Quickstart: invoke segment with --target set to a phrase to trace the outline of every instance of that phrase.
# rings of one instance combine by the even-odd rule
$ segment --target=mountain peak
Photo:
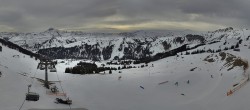
[[[54,28],[49,28],[48,31],[52,31],[56,29]]]
[[[45,32],[58,32],[60,30],[50,27],[52,28],[47,29]]]
[[[228,28],[220,29],[219,29],[214,32],[229,32],[235,29],[232,27],[226,27]]]

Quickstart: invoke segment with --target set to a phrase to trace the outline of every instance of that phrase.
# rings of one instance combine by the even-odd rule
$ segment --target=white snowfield
[[[179,57],[170,57],[157,61],[149,63],[149,67],[122,70],[122,74],[117,71],[112,71],[112,74],[108,74],[108,70],[105,75],[98,74],[90,75],[76,75],[63,73],[66,67],[72,67],[80,61],[64,61],[67,63],[60,63],[56,66],[57,70],[57,73],[49,73],[49,81],[58,81],[57,76],[58,74],[64,91],[72,101],[71,110],[147,110],[249,110],[250,94],[249,96],[250,84],[248,83],[230,96],[227,96],[227,92],[234,84],[239,82],[242,78],[243,71],[242,67],[237,67],[229,71],[226,70],[229,68],[223,67],[224,62],[220,60],[210,63],[202,60],[212,53],[203,53],[205,54],[187,55],[182,55]],[[27,91],[27,85],[32,84],[31,91],[39,93],[41,99],[36,102],[25,101],[21,110],[70,110],[70,106],[54,103],[56,96],[47,95],[46,92],[47,91],[39,81],[31,78],[35,76],[37,78],[44,79],[44,71],[36,69],[39,61],[22,54],[15,50],[10,49],[3,46],[3,50],[0,54],[0,70],[2,74],[0,78],[0,110],[17,110],[21,107],[22,103],[25,99],[25,94]],[[226,52],[250,61],[250,50],[246,47],[241,47],[241,52],[236,52],[230,50]],[[197,67],[194,71],[190,71],[191,69]],[[56,84],[59,88],[61,90],[58,82]],[[175,85],[177,81],[179,85]],[[134,65],[137,67],[141,65]]]

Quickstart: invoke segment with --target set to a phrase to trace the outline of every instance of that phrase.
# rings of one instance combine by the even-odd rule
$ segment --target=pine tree
[[[239,44],[238,42],[235,46],[235,48],[239,48]]]
[[[227,46],[226,48],[225,46],[224,50],[228,50]]]
[[[65,73],[71,73],[71,69],[70,68],[66,68],[65,71]]]
[[[233,44],[231,47],[231,49],[234,49],[235,48]]]
[[[242,39],[240,39],[239,42],[240,45],[242,43]]]

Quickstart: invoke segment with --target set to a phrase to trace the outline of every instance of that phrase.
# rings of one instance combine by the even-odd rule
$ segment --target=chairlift
[[[48,69],[53,69],[53,67],[52,66],[48,66]]]
[[[30,92],[31,85],[28,85],[28,93],[26,93],[26,100],[29,101],[38,101],[39,99],[39,94],[34,92]]]
[[[26,100],[29,101],[38,101],[39,99],[39,94],[38,94],[34,92],[28,92],[30,93],[26,93]]]
[[[44,70],[46,68],[44,66],[39,64],[37,67],[37,69]]]
[[[72,99],[71,101],[68,97],[66,100],[64,100],[60,98],[56,98],[56,102],[55,103],[59,104],[57,103],[70,105],[72,104]]]
[[[45,70],[45,68],[41,67],[40,70]]]
[[[51,70],[50,68],[50,72],[57,72],[56,68],[52,68]]]

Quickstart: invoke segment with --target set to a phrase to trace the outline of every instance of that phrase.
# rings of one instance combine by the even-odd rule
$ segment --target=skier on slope
[[[175,85],[178,86],[178,82],[176,82]]]
[[[122,76],[120,76],[119,75],[118,80],[121,80]]]

